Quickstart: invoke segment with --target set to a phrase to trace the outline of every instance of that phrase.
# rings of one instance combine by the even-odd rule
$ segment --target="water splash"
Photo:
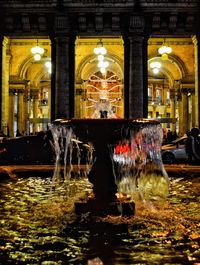
[[[168,193],[168,178],[162,162],[160,150],[161,150],[162,138],[162,129],[160,125],[145,125],[145,127],[141,126],[130,128],[127,127],[122,129],[122,139],[114,146],[110,146],[111,156],[113,163],[113,168],[115,176],[115,180],[118,187],[118,199],[127,199],[131,201],[157,199],[165,198]]]
[[[83,177],[87,178],[93,188],[96,201],[102,204],[103,201],[110,202],[116,199],[115,193],[120,202],[135,202],[139,200],[160,200],[166,198],[168,191],[168,177],[163,165],[161,156],[162,132],[162,128],[160,124],[146,120],[138,120],[134,121],[130,120],[90,120],[68,120],[53,124],[51,129],[54,140],[56,156],[56,165],[53,180],[58,183],[64,181],[69,194],[75,193],[78,188],[76,181],[77,178]],[[102,125],[104,127],[104,131],[100,133]],[[64,167],[63,173],[61,173],[62,163]]]

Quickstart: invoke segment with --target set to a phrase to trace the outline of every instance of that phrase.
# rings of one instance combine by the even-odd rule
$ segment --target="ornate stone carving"
[[[120,28],[120,18],[118,13],[114,14],[116,13],[112,14],[112,30],[119,30]]]
[[[41,15],[41,16],[38,17],[39,30],[41,31],[45,31],[47,29],[46,24],[46,17]]]
[[[161,20],[160,15],[161,14],[156,14],[153,16],[152,27],[154,29],[159,29],[160,27]]]
[[[98,13],[97,15],[96,13],[95,20],[95,26],[97,31],[102,31],[103,29],[103,14],[102,13]]]
[[[175,15],[171,15],[169,19],[169,28],[173,30],[175,30],[177,25],[177,19],[178,21],[177,15],[173,14]]]
[[[22,24],[22,27],[23,31],[30,31],[30,21],[28,16],[27,15],[23,15],[25,16],[22,16],[21,20]]]
[[[132,14],[130,18],[130,31],[139,32],[143,31],[144,27],[144,18],[141,16]]]
[[[87,26],[86,15],[84,14],[80,14],[78,18],[78,26],[81,32],[82,31],[86,31],[87,30]]]
[[[56,18],[55,27],[56,31],[59,31],[57,32],[62,31],[68,29],[69,29],[69,24],[68,17],[66,16],[57,16]]]
[[[187,15],[186,22],[186,29],[187,31],[191,31],[193,29],[194,25],[194,17],[190,15],[188,17]]]
[[[9,16],[6,16],[5,19],[5,24],[7,29],[9,30],[13,30],[14,27],[13,22],[13,17]]]

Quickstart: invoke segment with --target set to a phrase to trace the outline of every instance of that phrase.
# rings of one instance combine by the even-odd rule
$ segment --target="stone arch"
[[[162,59],[160,56],[154,56],[150,57],[148,61],[149,63],[154,60],[159,62],[163,65],[162,66],[160,70],[161,73],[166,76],[169,82],[169,86],[171,87],[175,86],[174,85],[175,80],[181,80],[186,76],[188,72],[184,63],[179,57],[173,54],[172,55],[168,55],[168,60],[164,61]],[[174,69],[176,72],[176,76],[174,76],[174,71],[171,71]]]
[[[19,67],[18,74],[18,76],[22,79],[26,79],[26,74],[27,70],[30,66],[31,64],[34,60],[32,56],[27,57],[24,61],[23,61]]]
[[[90,56],[86,56],[80,63],[76,71],[76,82],[81,84],[82,80],[86,80],[90,77],[89,76],[99,71],[99,69],[97,66],[96,55],[88,55]],[[106,58],[106,60],[110,62],[109,70],[116,74],[116,75],[120,77],[121,80],[123,80],[123,62],[120,58],[115,55],[111,53],[107,53]]]

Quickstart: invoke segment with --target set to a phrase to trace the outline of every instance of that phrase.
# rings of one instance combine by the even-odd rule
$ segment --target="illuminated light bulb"
[[[158,49],[159,54],[161,54],[166,53],[167,47],[168,46],[163,46]]]
[[[159,69],[158,68],[154,68],[153,71],[154,74],[158,74],[159,73]]]
[[[99,61],[103,61],[104,60],[104,56],[101,54],[99,55],[97,56],[99,57],[97,57]]]
[[[47,68],[51,68],[51,63],[52,62],[48,61],[46,63],[45,61],[45,65]]]
[[[172,48],[168,46],[166,48],[166,53],[169,54],[172,52]]]
[[[94,47],[94,52],[96,55],[100,53],[100,49],[96,47],[95,49]]]
[[[103,67],[101,67],[100,70],[101,73],[104,74],[106,73],[106,69]]]
[[[165,52],[163,55],[162,53],[162,60],[168,60],[168,56]]]
[[[34,55],[34,60],[36,61],[40,61],[41,57],[41,55],[37,53],[35,54]]]
[[[106,68],[109,66],[109,62],[105,61],[104,63],[103,61],[103,67]]]
[[[161,63],[157,62],[154,62],[150,63],[150,68],[161,68]]]
[[[103,56],[104,55],[107,53],[107,49],[106,51],[105,47],[100,47],[99,50],[100,48],[100,52]]]
[[[100,61],[97,66],[100,68],[104,68],[104,62],[102,61]]]
[[[38,46],[33,47],[31,49],[31,53],[34,54],[43,54],[44,53],[44,49]]]

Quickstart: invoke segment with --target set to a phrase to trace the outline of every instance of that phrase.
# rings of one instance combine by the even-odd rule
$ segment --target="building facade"
[[[198,0],[78,0],[74,1],[64,0],[0,0],[1,9],[0,30],[1,37],[0,60],[0,74],[1,131],[10,136],[14,136],[17,129],[21,132],[28,134],[47,129],[51,121],[58,118],[101,118],[106,111],[106,117],[125,118],[161,118],[164,122],[163,126],[183,135],[189,129],[200,125],[200,91],[199,84],[200,80],[199,49],[200,34],[199,23],[200,4]],[[94,49],[104,47],[108,53],[103,55],[103,62],[107,64],[106,69],[102,70],[99,64],[99,54],[94,54]],[[44,49],[40,59],[35,59],[31,51],[34,46],[38,46]],[[158,50],[163,46],[170,48],[172,52],[161,54]],[[50,64],[49,68],[44,65]]]

